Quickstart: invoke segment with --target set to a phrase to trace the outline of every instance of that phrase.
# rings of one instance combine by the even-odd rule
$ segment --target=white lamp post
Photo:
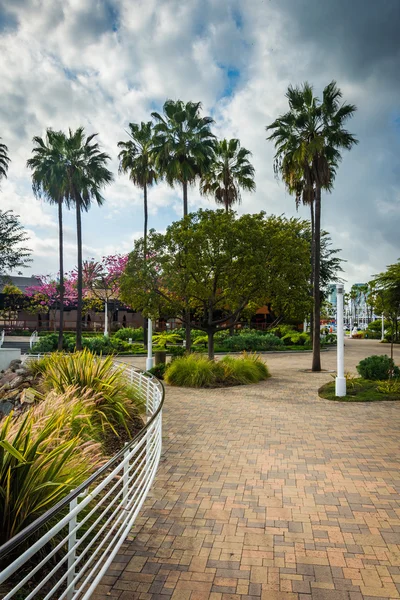
[[[104,336],[108,336],[108,307],[107,296],[105,299],[105,315],[104,332]]]
[[[335,395],[338,397],[342,397],[346,395],[346,380],[344,376],[344,340],[343,317],[343,285],[338,283],[336,287],[337,289],[337,376],[335,382]]]
[[[146,370],[150,370],[153,366],[152,347],[152,320],[148,318],[148,353],[146,361]]]
[[[384,334],[385,330],[384,323],[384,314],[382,314],[381,320],[382,318],[381,329],[381,341],[385,340],[384,339]]]

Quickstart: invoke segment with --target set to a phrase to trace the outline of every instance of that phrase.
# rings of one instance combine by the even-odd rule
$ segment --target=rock
[[[19,387],[25,381],[24,377],[18,375],[9,383],[10,389],[15,389]]]
[[[10,369],[14,369],[19,368],[19,367],[22,363],[22,361],[18,359],[15,359],[11,361],[8,368]]]
[[[13,410],[14,406],[11,402],[6,401],[2,401],[1,403],[0,401],[0,414],[4,415],[5,416],[9,415],[12,410]]]
[[[15,373],[8,370],[3,376],[0,381],[0,386],[3,386],[10,383],[17,378],[18,378],[18,375]]]
[[[23,367],[21,367],[17,369],[16,368],[15,372],[17,375],[21,375],[26,376],[28,375],[28,371]]]
[[[35,401],[36,391],[32,388],[27,388],[22,391],[20,398],[20,403],[22,404],[26,403],[27,404],[33,404]]]

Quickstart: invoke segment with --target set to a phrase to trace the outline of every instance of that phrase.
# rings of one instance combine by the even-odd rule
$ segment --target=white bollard
[[[336,287],[337,289],[337,376],[335,382],[335,395],[338,397],[342,397],[346,395],[346,380],[344,376],[344,340],[343,317],[343,285],[338,283]]]
[[[152,320],[148,318],[148,353],[146,361],[146,370],[150,370],[153,366],[152,347]]]

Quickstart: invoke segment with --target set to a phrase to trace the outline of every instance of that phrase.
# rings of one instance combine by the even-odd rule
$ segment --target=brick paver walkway
[[[369,600],[400,598],[400,453],[400,403],[344,404],[319,399],[315,390],[331,376],[302,373],[298,369],[310,366],[310,355],[265,356],[274,377],[259,385],[218,390],[196,391],[168,388],[165,409],[163,458],[152,492],[128,542],[97,592],[95,598],[190,600]],[[382,352],[382,345],[354,340],[346,345],[347,365],[353,368],[362,356]],[[335,353],[326,353],[323,358],[325,368],[334,368]]]

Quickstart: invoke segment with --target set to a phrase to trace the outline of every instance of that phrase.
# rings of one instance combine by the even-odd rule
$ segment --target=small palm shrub
[[[391,377],[400,377],[400,369],[396,366],[391,358],[386,355],[373,355],[362,360],[356,367],[358,372],[362,378],[369,380],[379,380],[383,381],[388,379]]]
[[[236,334],[226,338],[223,342],[224,349],[231,351],[262,351],[271,350],[284,346],[284,341],[273,334],[267,334],[261,335],[253,333],[243,333],[241,334]]]
[[[216,387],[228,385],[242,385],[258,382],[269,377],[268,369],[258,356],[254,355],[245,355],[239,358],[225,357],[220,361],[210,361],[206,355],[194,354],[190,354],[180,358],[175,359],[167,368],[164,377],[165,381],[171,385],[186,387],[193,387],[197,388],[206,387]]]
[[[176,344],[176,343],[181,341],[181,339],[179,335],[175,333],[171,332],[161,332],[159,333],[155,333],[152,338],[153,342],[159,347],[161,348],[165,348],[167,344]]]
[[[79,435],[73,437],[68,430],[66,419],[66,410],[59,412],[51,411],[38,420],[32,411],[14,421],[11,414],[3,421],[0,430],[0,544],[4,543],[59,501],[86,478],[90,471],[99,465],[99,445],[92,442],[83,442]]]

